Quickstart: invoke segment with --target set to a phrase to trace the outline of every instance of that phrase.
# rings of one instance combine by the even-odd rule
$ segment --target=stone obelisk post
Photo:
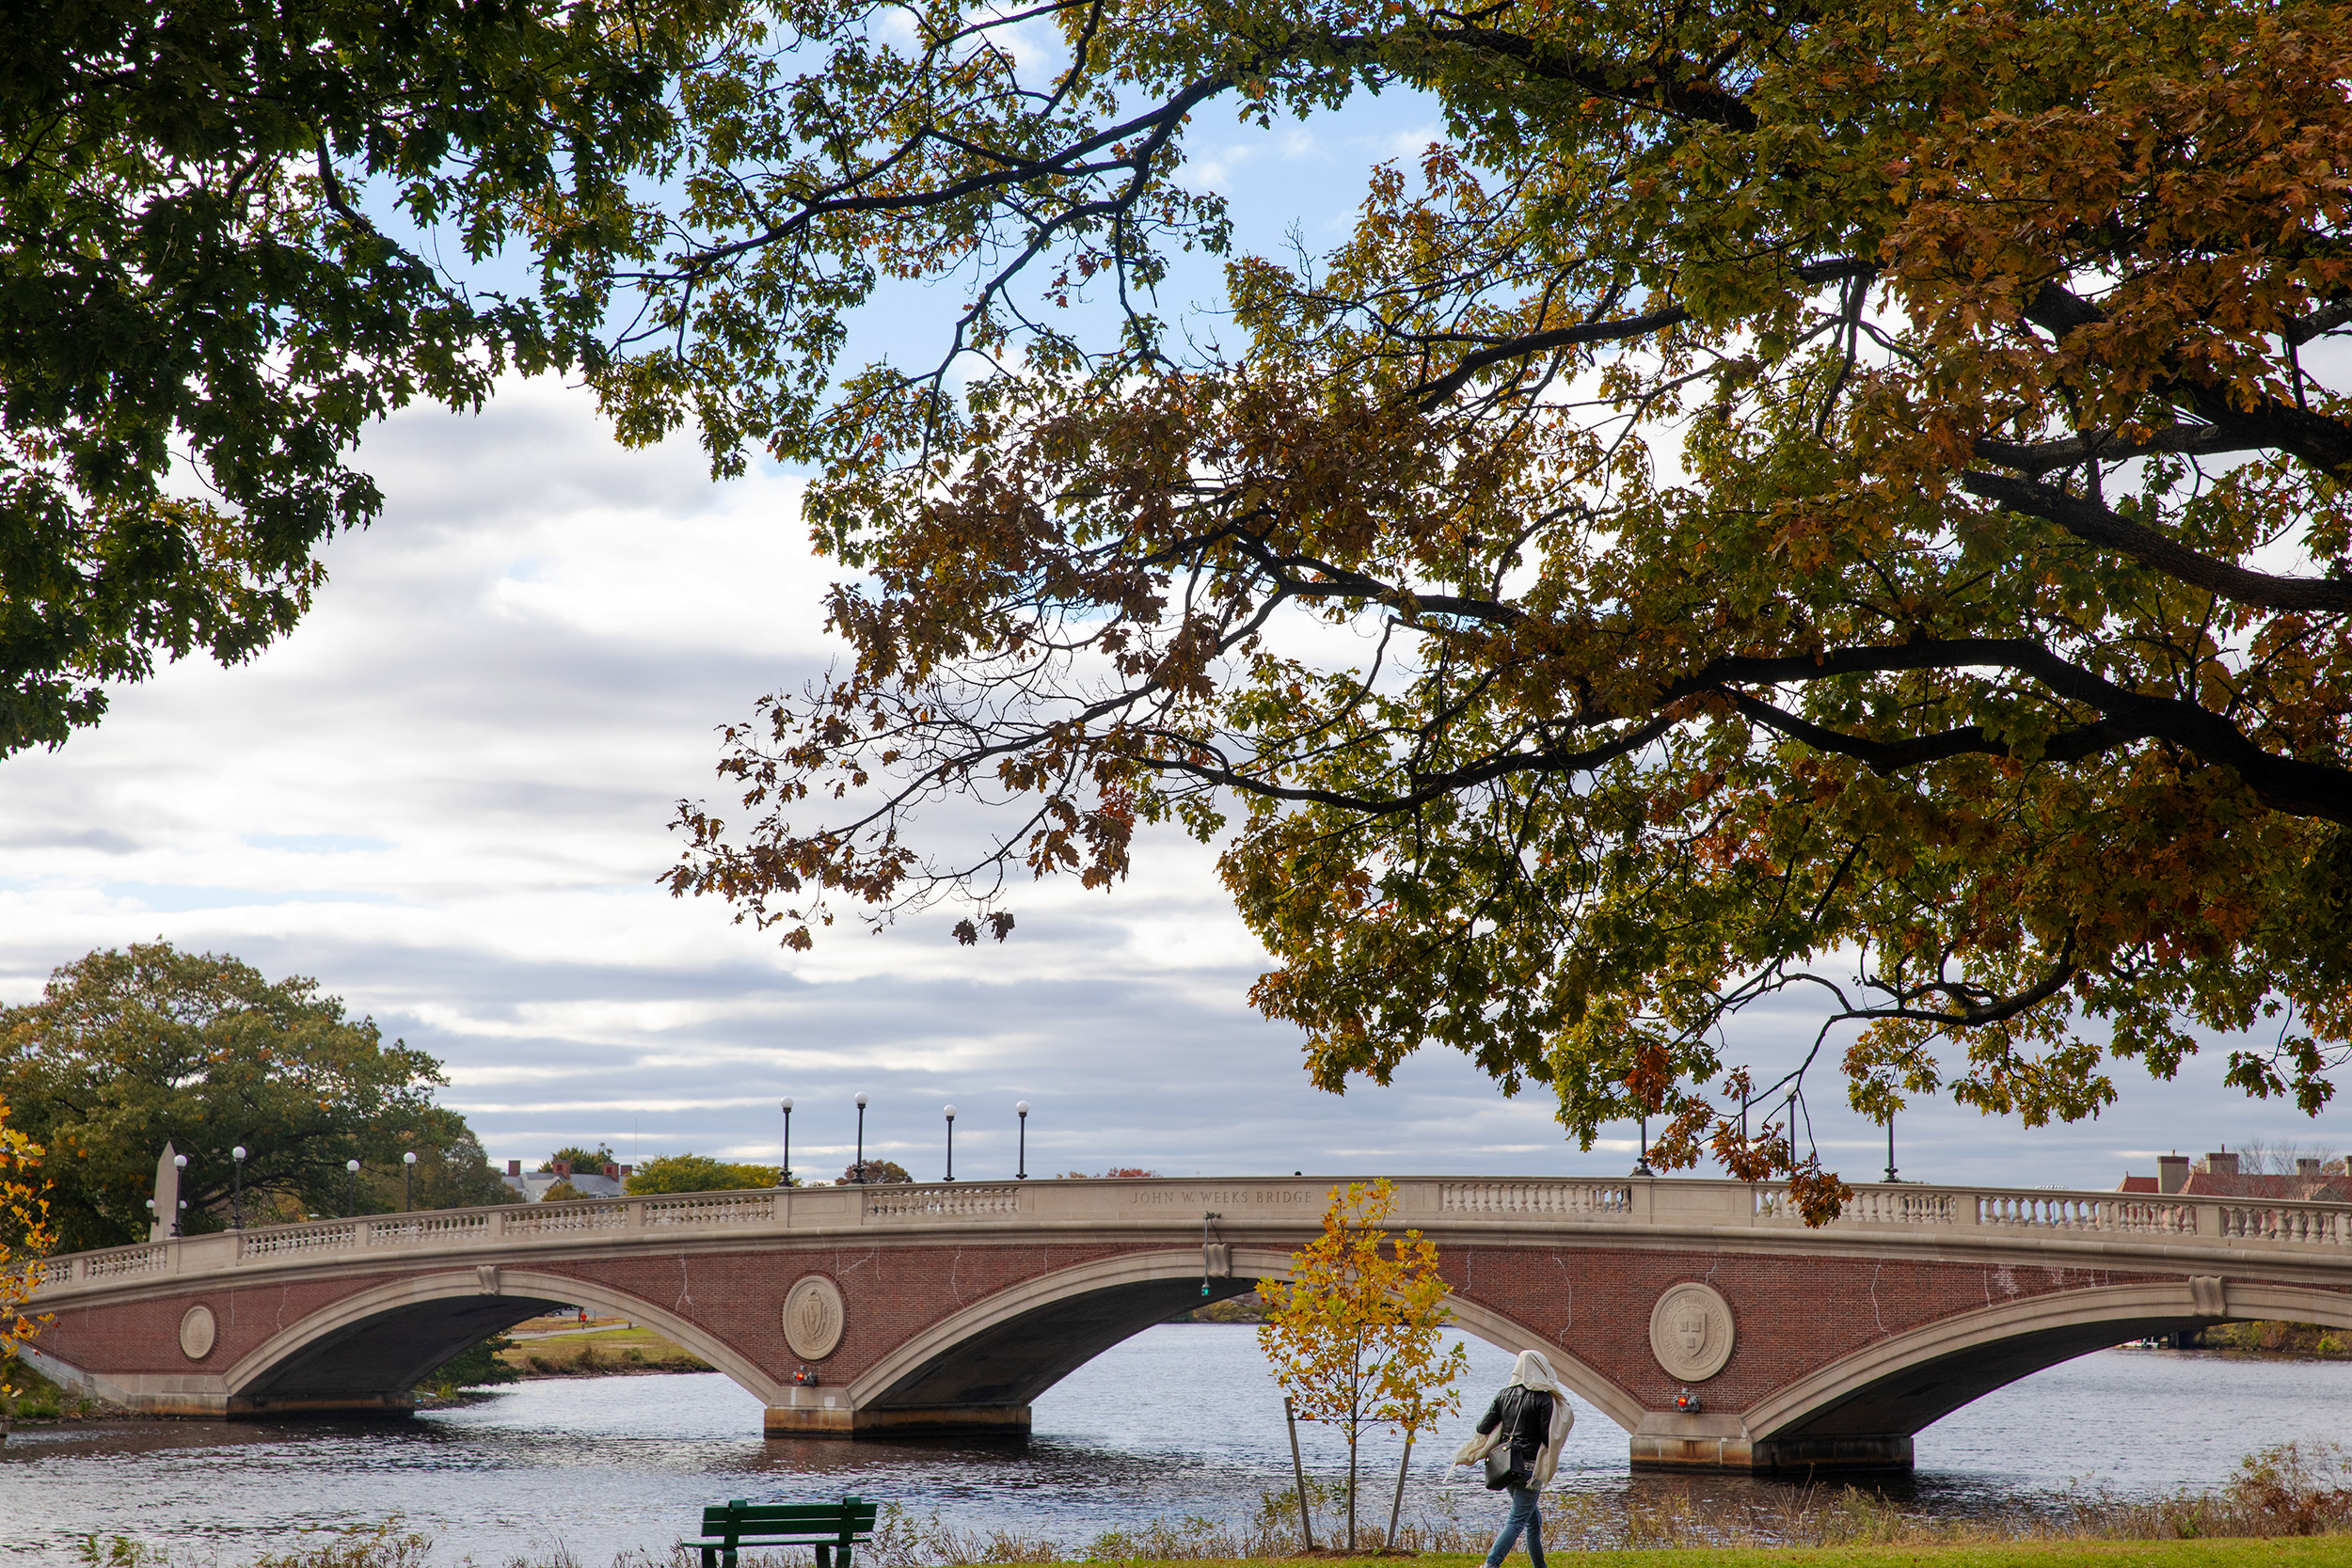
[[[176,1148],[167,1141],[158,1161],[153,1199],[153,1217],[150,1237],[151,1243],[166,1241],[172,1236],[179,1212],[179,1190],[180,1173],[176,1162]]]

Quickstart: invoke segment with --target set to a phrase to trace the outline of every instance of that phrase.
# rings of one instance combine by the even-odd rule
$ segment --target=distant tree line
[[[248,1226],[344,1212],[484,1205],[514,1200],[463,1117],[432,1101],[447,1081],[437,1059],[397,1039],[387,1046],[372,1018],[350,1019],[342,1001],[299,975],[276,982],[229,955],[184,953],[163,942],[95,951],[54,972],[40,1001],[0,1010],[0,1088],[17,1130],[47,1150],[40,1164],[59,1251],[127,1244],[146,1238],[157,1160],[167,1142],[189,1159],[181,1180],[184,1234],[228,1227],[238,1178],[232,1149],[244,1146],[241,1205]]]

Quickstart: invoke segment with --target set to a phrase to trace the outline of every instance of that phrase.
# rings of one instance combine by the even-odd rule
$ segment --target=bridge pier
[[[1795,1434],[1754,1439],[1740,1417],[1651,1413],[1629,1437],[1630,1463],[1638,1470],[1782,1475],[1817,1472],[1908,1471],[1914,1466],[1914,1440],[1909,1433]]]
[[[835,1406],[812,1401],[801,1404],[766,1407],[762,1431],[767,1438],[840,1438],[883,1436],[1027,1436],[1032,1429],[1030,1405],[979,1405],[857,1409],[847,1406],[846,1401]],[[794,1388],[795,1395],[820,1391]]]
[[[358,1393],[307,1396],[226,1396],[218,1415],[229,1419],[275,1419],[298,1417],[338,1418],[413,1415],[416,1405],[413,1392],[373,1394]],[[161,1411],[166,1414],[182,1414],[177,1411]]]

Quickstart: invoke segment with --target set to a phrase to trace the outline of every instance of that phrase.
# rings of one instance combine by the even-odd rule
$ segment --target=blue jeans
[[[1485,1568],[1499,1568],[1524,1530],[1530,1558],[1534,1568],[1547,1568],[1541,1535],[1538,1490],[1533,1487],[1513,1486],[1506,1489],[1511,1513],[1485,1560]]]

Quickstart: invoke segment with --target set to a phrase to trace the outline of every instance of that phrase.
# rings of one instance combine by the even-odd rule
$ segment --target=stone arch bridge
[[[418,1380],[469,1343],[558,1304],[623,1313],[686,1346],[763,1401],[770,1436],[1027,1432],[1031,1400],[1095,1354],[1148,1325],[1286,1274],[1290,1252],[1317,1231],[1332,1179],[1114,1180],[842,1187],[597,1200],[310,1222],[51,1259],[27,1310],[54,1318],[28,1354],[45,1374],[109,1400],[164,1414],[215,1418],[404,1410]],[[1396,1219],[1437,1241],[1461,1327],[1504,1349],[1544,1348],[1576,1394],[1628,1431],[1635,1465],[1772,1471],[1908,1465],[1914,1433],[1963,1403],[2027,1373],[2106,1345],[2233,1319],[2275,1318],[2352,1326],[2352,1206],[1899,1184],[1862,1188],[1838,1222],[1808,1229],[1777,1186],[1699,1180],[1400,1179]]]

